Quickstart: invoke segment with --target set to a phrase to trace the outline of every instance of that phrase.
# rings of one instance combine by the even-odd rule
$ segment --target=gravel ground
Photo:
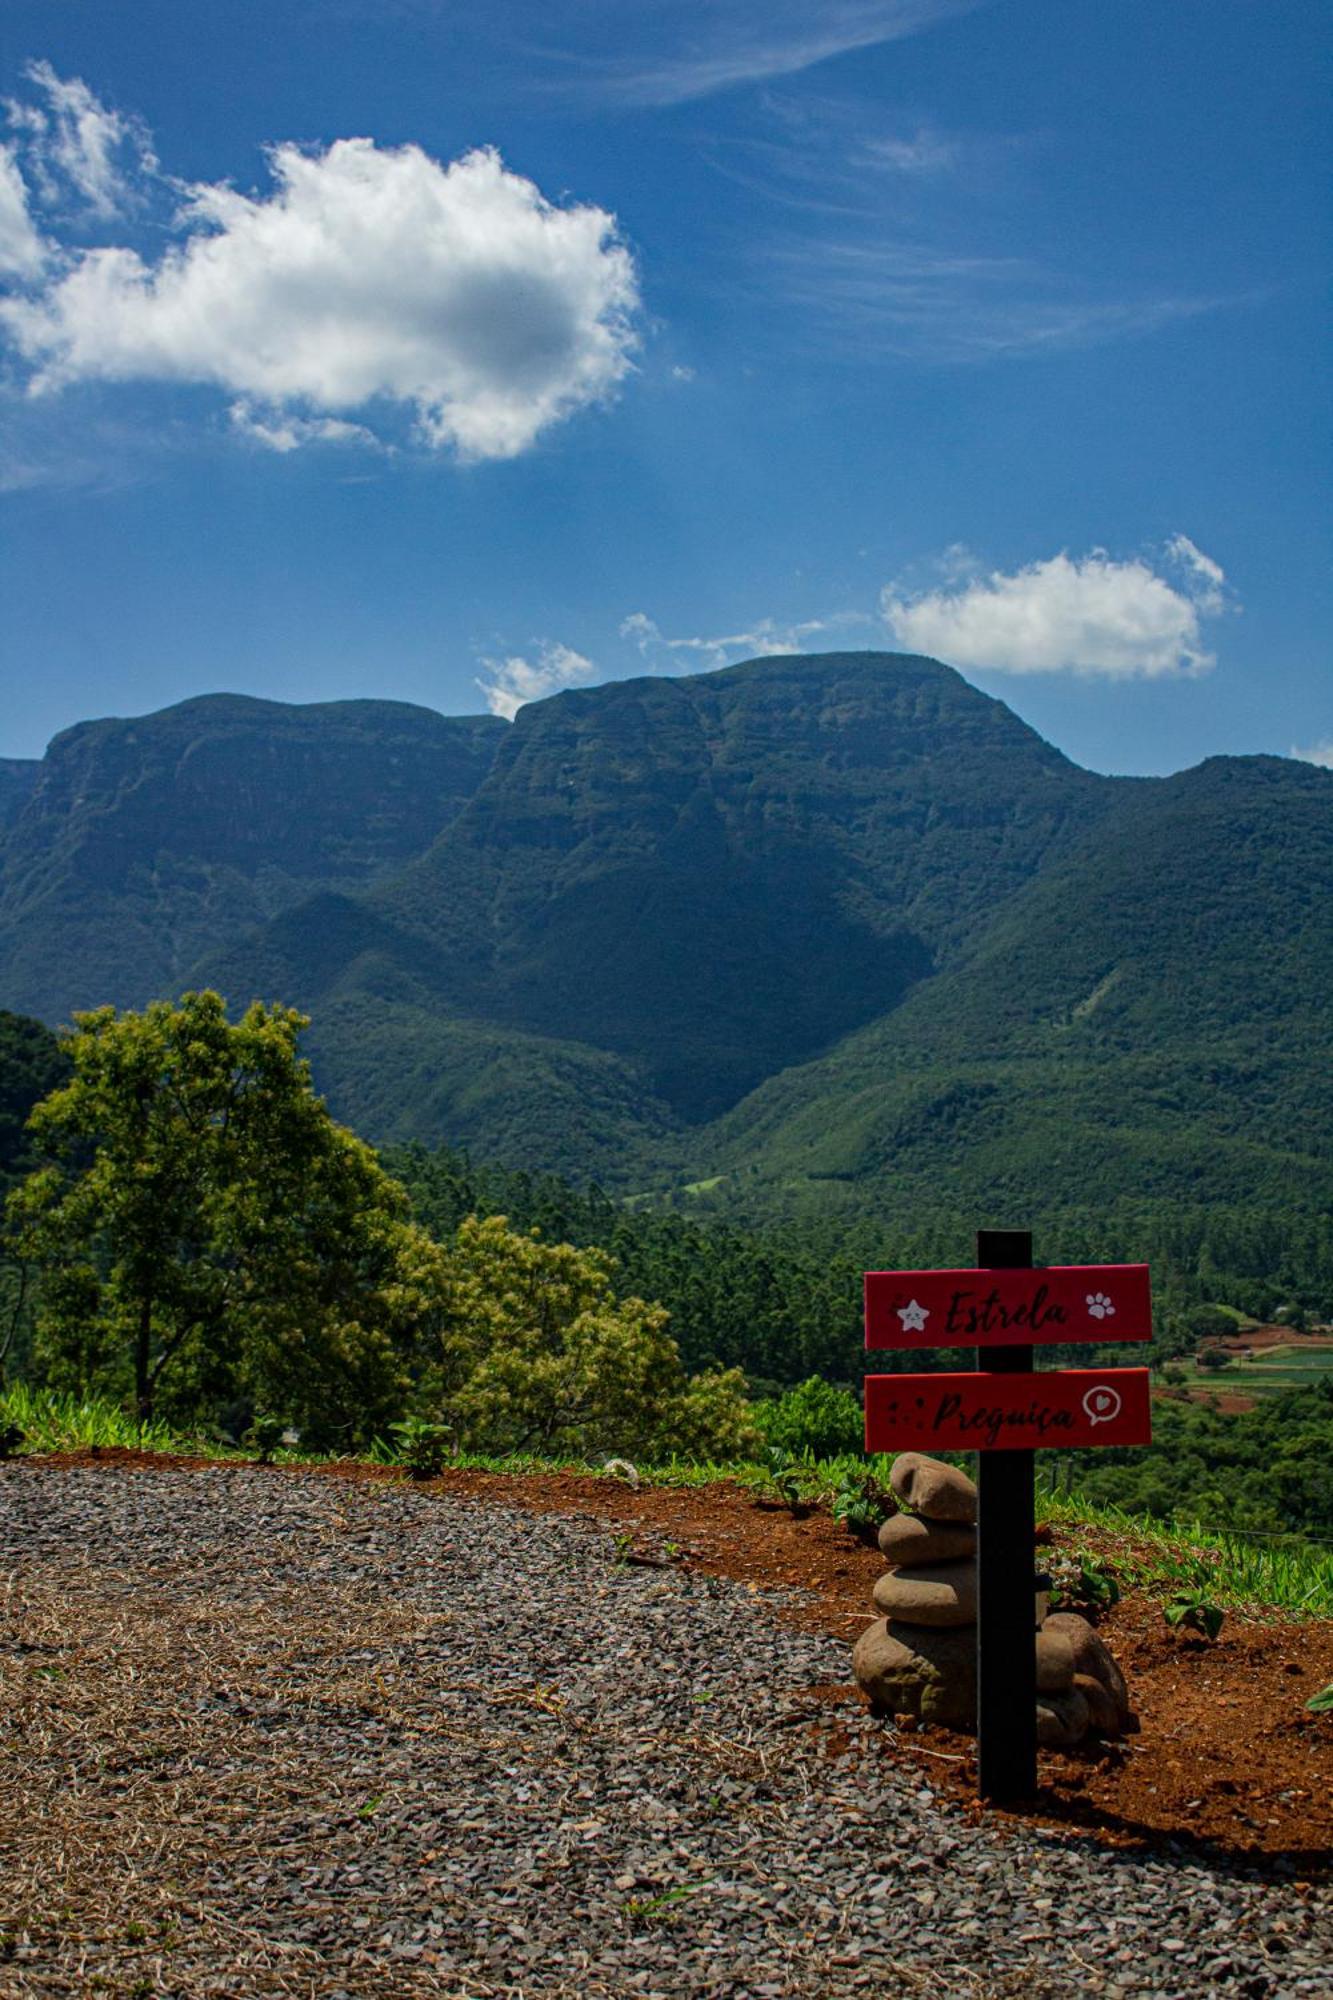
[[[764,1594],[684,1573],[625,1566],[616,1543],[593,1526],[413,1491],[254,1468],[142,1473],[0,1467],[0,1995],[415,1995],[650,2000],[654,1995],[836,2000],[836,1996],[1253,1996],[1333,1995],[1333,1899],[1328,1889],[1175,1856],[1135,1858],[1022,1826],[973,1823],[894,1762],[885,1726],[857,1715],[841,1755],[812,1726],[819,1684],[848,1678],[847,1649],[779,1622]]]

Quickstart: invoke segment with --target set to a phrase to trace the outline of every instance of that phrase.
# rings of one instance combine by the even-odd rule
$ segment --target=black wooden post
[[[1030,1450],[997,1450],[978,1453],[978,1789],[981,1797],[995,1803],[1011,1802],[1036,1791],[1036,1764],[1034,1558],[1034,1453]],[[1031,1268],[1031,1232],[982,1230],[977,1233],[976,1264],[981,1268]],[[997,1373],[1030,1372],[1034,1364],[1031,1345],[978,1348],[977,1369]]]

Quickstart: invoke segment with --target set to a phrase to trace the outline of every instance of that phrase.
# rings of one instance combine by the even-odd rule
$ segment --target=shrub
[[[1181,1590],[1164,1608],[1163,1613],[1166,1623],[1173,1628],[1193,1631],[1211,1642],[1216,1640],[1222,1627],[1225,1615],[1222,1609],[1201,1590]]]
[[[1076,1612],[1093,1620],[1118,1602],[1121,1594],[1119,1585],[1113,1573],[1093,1557],[1080,1550],[1053,1557],[1049,1565],[1051,1582],[1050,1605],[1052,1610]]]
[[[796,1456],[819,1459],[861,1454],[864,1447],[864,1418],[860,1400],[846,1389],[836,1387],[817,1377],[811,1377],[776,1400],[759,1406],[754,1415],[766,1442]]]
[[[873,1474],[846,1473],[832,1495],[831,1508],[834,1518],[859,1539],[868,1543],[875,1543],[881,1523],[897,1511],[896,1503]]]
[[[451,1448],[451,1436],[446,1426],[425,1421],[417,1417],[410,1417],[389,1427],[397,1442],[397,1458],[413,1479],[424,1480],[439,1477]]]

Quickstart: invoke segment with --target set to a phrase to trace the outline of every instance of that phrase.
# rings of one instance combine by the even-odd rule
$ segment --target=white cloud
[[[826,618],[787,623],[763,618],[741,632],[713,637],[666,637],[654,621],[641,611],[624,618],[619,628],[620,636],[631,640],[647,660],[663,670],[684,664],[674,656],[691,654],[704,669],[717,668],[740,659],[765,655],[792,655],[807,650],[806,641],[839,626],[868,622],[864,614],[840,613]]]
[[[594,680],[598,671],[594,663],[573,649],[559,642],[542,641],[535,661],[516,655],[482,661],[488,673],[477,679],[491,713],[511,721],[521,706],[567,688]]]
[[[27,279],[35,277],[41,270],[46,260],[46,248],[29,212],[27,188],[12,147],[0,145],[0,275]]]
[[[233,429],[250,440],[280,454],[286,454],[313,443],[358,444],[378,448],[380,442],[373,432],[364,426],[333,418],[306,418],[278,413],[261,413],[243,399],[232,404],[228,413]]]
[[[1293,758],[1313,764],[1333,771],[1333,737],[1328,737],[1307,747],[1301,748],[1293,746],[1290,753]]]
[[[1099,550],[1077,559],[1062,553],[1011,573],[962,576],[946,587],[910,594],[894,583],[884,590],[880,604],[890,631],[901,645],[964,667],[1014,673],[1071,672],[1120,678],[1199,674],[1211,668],[1216,657],[1204,648],[1200,619],[1226,609],[1223,570],[1181,535],[1166,546],[1165,560],[1184,573],[1176,585],[1140,558],[1118,561]],[[956,569],[960,551],[950,551]]]
[[[94,215],[103,221],[136,204],[139,178],[156,174],[158,165],[146,127],[139,120],[106,107],[81,78],[60,78],[48,61],[29,63],[25,75],[45,95],[46,107],[10,102],[10,122],[22,135],[34,173],[47,200],[55,204],[61,198],[61,181],[73,189]]]
[[[178,220],[187,235],[150,266],[130,247],[84,250],[37,296],[0,304],[0,322],[34,370],[30,388],[38,394],[77,380],[159,380],[210,384],[299,418],[338,417],[381,401],[410,408],[420,437],[469,459],[504,459],[524,452],[552,423],[608,397],[631,368],[637,288],[634,264],[608,212],[590,205],[558,208],[489,149],[474,151],[445,167],[414,146],[383,150],[367,139],[344,139],[315,154],[282,144],[270,156],[273,192],[249,197],[221,184],[190,188]]]

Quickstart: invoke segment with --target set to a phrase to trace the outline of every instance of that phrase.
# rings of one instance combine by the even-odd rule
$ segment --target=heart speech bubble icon
[[[1118,1391],[1106,1385],[1100,1385],[1090,1389],[1084,1394],[1082,1406],[1093,1425],[1111,1420],[1119,1414],[1122,1406],[1122,1399]]]

